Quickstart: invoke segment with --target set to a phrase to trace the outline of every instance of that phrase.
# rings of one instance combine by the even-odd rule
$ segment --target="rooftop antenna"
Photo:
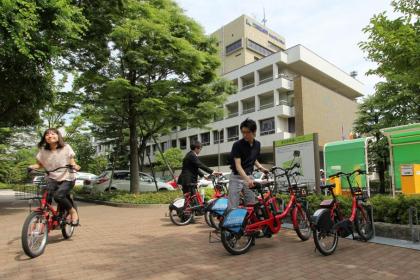
[[[265,7],[263,7],[263,17],[262,22],[265,27],[266,25],[267,19],[266,18],[265,11]]]

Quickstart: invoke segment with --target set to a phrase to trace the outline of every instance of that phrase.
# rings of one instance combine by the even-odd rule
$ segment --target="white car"
[[[83,186],[85,180],[89,180],[91,181],[97,178],[98,176],[94,174],[90,173],[82,172],[78,172],[77,171],[76,176],[75,186]]]
[[[112,181],[110,186],[110,178],[113,171],[106,171],[99,176],[90,182],[84,181],[84,188],[87,189],[91,188],[92,190],[104,192],[102,191],[117,190],[130,191],[130,172],[127,170],[115,170],[113,176]],[[157,180],[156,183],[152,176],[146,173],[139,172],[140,185],[139,192],[153,192],[157,190],[162,191],[171,191],[176,190],[170,184]]]
[[[204,187],[213,188],[213,184],[212,180],[208,180],[203,177],[198,181],[199,187]],[[224,172],[219,180],[223,182],[227,182],[228,183],[230,178],[231,172]]]

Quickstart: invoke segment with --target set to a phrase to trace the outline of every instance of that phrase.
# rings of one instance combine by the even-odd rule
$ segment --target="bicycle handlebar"
[[[364,170],[358,169],[351,172],[347,173],[342,172],[338,172],[329,176],[329,178],[332,178],[342,176],[350,177],[351,176],[354,174],[358,173],[359,175],[364,174],[366,174],[366,171]]]
[[[71,173],[75,173],[76,172],[74,166],[72,165],[68,165],[60,167],[59,167],[53,170],[48,170],[44,169],[44,170],[33,169],[29,167],[27,168],[27,172],[30,173],[34,171],[41,173],[45,173],[48,174],[52,172],[54,172],[61,169],[69,169]]]

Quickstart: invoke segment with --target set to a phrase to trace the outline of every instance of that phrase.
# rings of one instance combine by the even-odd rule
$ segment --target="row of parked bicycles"
[[[352,204],[350,214],[346,216],[334,191],[335,185],[331,184],[320,187],[331,197],[321,202],[318,209],[311,215],[309,211],[309,205],[307,199],[308,190],[306,186],[298,183],[300,175],[300,164],[293,161],[289,168],[272,167],[266,178],[273,178],[256,183],[254,189],[258,198],[257,204],[249,205],[242,204],[238,208],[227,210],[228,198],[227,180],[212,176],[214,191],[214,196],[206,203],[202,196],[197,190],[191,195],[187,195],[174,201],[169,207],[169,217],[174,224],[181,226],[186,225],[194,221],[195,216],[204,216],[207,224],[216,230],[225,249],[233,255],[239,255],[248,252],[258,238],[269,238],[279,232],[285,219],[290,219],[297,236],[303,241],[309,240],[312,235],[317,250],[324,255],[331,255],[337,248],[339,237],[344,238],[350,236],[357,240],[366,241],[373,237],[373,229],[372,208],[367,202],[368,198],[362,190],[355,182],[355,177],[366,172],[360,169],[349,173],[338,172],[329,178],[345,177],[348,183],[352,199]],[[288,196],[287,203],[278,195],[286,192]],[[279,182],[286,182],[285,187],[281,187]]]

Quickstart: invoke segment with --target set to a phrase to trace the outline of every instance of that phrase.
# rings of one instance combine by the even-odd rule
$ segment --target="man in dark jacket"
[[[183,192],[184,194],[189,193],[193,193],[195,189],[193,184],[196,184],[198,180],[197,177],[199,176],[203,178],[204,174],[201,169],[210,174],[216,175],[221,174],[214,171],[205,165],[199,160],[198,155],[202,149],[202,145],[199,141],[195,141],[190,145],[191,151],[187,153],[183,160],[182,171],[178,179],[178,184],[182,186]]]

